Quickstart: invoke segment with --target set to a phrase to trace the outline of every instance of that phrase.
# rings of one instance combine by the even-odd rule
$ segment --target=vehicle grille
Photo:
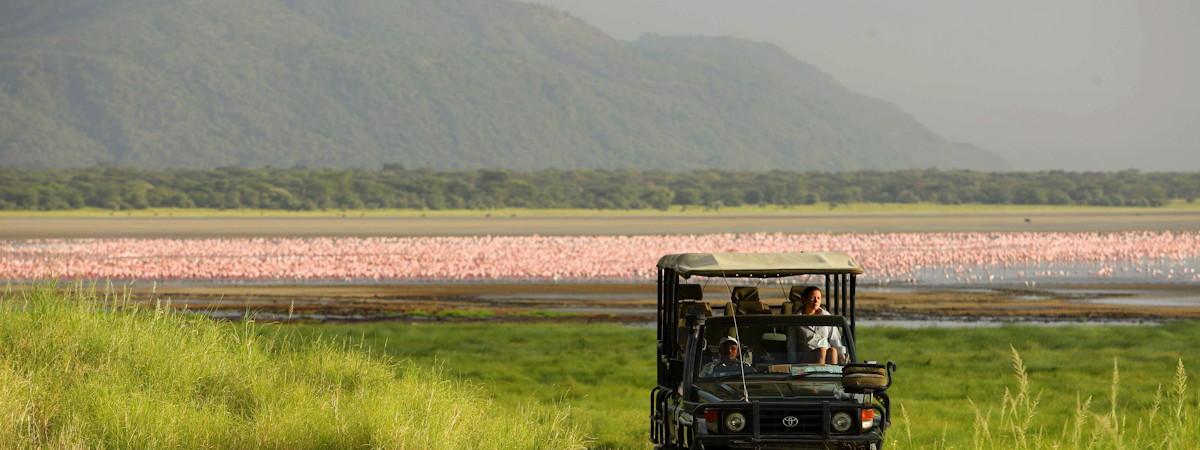
[[[791,408],[786,409],[780,408],[762,408],[760,412],[760,420],[759,425],[761,434],[817,434],[823,431],[823,414],[820,408],[799,409]],[[784,426],[784,418],[794,416],[798,421],[797,425],[793,427]]]

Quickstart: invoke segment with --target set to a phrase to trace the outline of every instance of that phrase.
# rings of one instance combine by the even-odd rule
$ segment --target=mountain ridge
[[[368,0],[346,4],[323,0],[183,1],[122,0],[25,2],[10,3],[0,20],[0,165],[18,167],[78,167],[99,164],[145,167],[289,166],[378,167],[388,163],[442,169],[646,168],[683,169],[701,168],[846,170],[921,167],[1004,169],[1008,164],[989,152],[945,141],[894,105],[849,91],[827,74],[772,45],[721,37],[672,37],[648,35],[631,42],[619,41],[559,10],[543,6],[496,1]]]

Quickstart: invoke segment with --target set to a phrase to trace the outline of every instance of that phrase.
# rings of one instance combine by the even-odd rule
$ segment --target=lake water
[[[954,267],[925,267],[915,272],[912,279],[898,282],[874,283],[879,285],[914,284],[933,286],[945,285],[1002,286],[1034,287],[1040,284],[1188,284],[1200,286],[1200,258],[1175,259],[1145,259],[1134,262],[1107,262],[1033,263],[1025,264]]]

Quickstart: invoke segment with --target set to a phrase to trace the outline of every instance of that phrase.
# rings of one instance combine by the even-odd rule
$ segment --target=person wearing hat
[[[732,337],[726,336],[721,341],[719,345],[719,359],[708,363],[703,366],[700,372],[700,377],[704,378],[715,377],[721,377],[739,373],[743,370],[753,370],[750,364],[740,359],[740,346],[738,341]]]

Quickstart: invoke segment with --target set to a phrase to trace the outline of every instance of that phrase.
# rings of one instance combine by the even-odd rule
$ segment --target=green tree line
[[[292,168],[167,170],[103,167],[86,169],[0,170],[0,210],[22,210],[188,208],[305,210],[402,208],[423,209],[556,208],[615,209],[668,208],[673,205],[716,207],[746,205],[792,205],[820,203],[897,203],[1146,206],[1163,206],[1173,199],[1194,200],[1200,193],[1200,173],[1084,172],[999,172],[924,170],[836,172],[736,172],[713,170],[681,172],[623,170],[556,170],[534,171],[484,170],[439,171],[388,166],[381,170]]]

